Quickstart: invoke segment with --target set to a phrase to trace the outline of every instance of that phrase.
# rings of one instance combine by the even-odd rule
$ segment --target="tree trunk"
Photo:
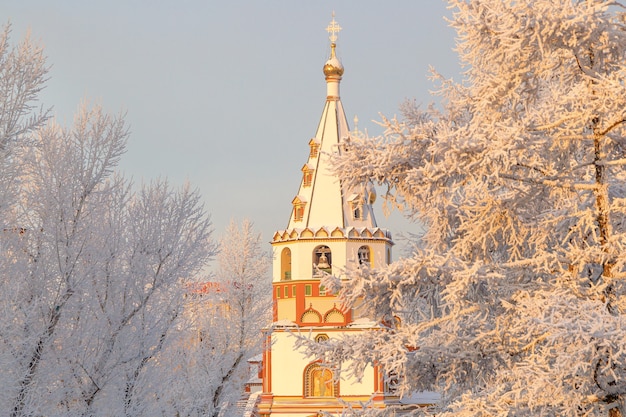
[[[599,233],[599,243],[605,258],[601,260],[602,270],[602,278],[607,284],[604,293],[604,297],[607,309],[612,314],[618,314],[617,308],[615,302],[614,286],[611,280],[613,278],[615,262],[615,255],[609,244],[612,232],[609,214],[610,210],[609,187],[607,176],[607,169],[604,164],[605,160],[605,156],[603,153],[602,144],[605,139],[604,135],[597,133],[598,121],[594,118],[594,152],[595,182],[596,186],[595,193],[595,202],[597,214],[596,220],[598,225]]]
[[[61,306],[58,305],[51,310],[45,333],[41,335],[30,357],[29,364],[24,376],[19,384],[20,387],[17,395],[14,401],[14,406],[10,417],[18,417],[23,415],[26,397],[27,397],[31,387],[31,384],[37,372],[37,369],[41,361],[44,349],[54,333],[55,329],[60,317],[60,310]],[[69,292],[64,299],[63,303],[72,295]]]

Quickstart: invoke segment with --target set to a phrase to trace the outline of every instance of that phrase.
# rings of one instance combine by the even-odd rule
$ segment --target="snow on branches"
[[[438,416],[553,415],[620,416],[626,412],[626,205],[626,147],[626,13],[613,1],[542,0],[538,1],[449,0],[454,13],[449,23],[458,31],[458,52],[465,71],[461,84],[432,73],[442,100],[439,111],[434,106],[424,111],[407,102],[403,109],[404,121],[382,119],[387,132],[380,138],[351,137],[349,151],[334,159],[337,172],[345,181],[373,180],[388,187],[387,197],[404,207],[408,215],[424,223],[426,231],[413,256],[383,269],[353,271],[348,281],[334,284],[348,305],[365,304],[371,316],[386,326],[330,350],[328,356],[345,363],[355,356],[382,365],[404,394],[423,389],[440,391],[443,397],[434,411]]]
[[[46,122],[47,112],[34,113],[33,103],[45,80],[46,68],[41,49],[26,41],[12,51],[7,45],[9,29],[0,38],[0,220],[0,306],[3,316],[0,327],[0,414],[14,417],[38,415],[88,416],[103,415],[155,415],[150,409],[159,393],[169,389],[174,373],[160,365],[163,347],[168,335],[175,330],[184,302],[184,283],[199,273],[216,248],[210,239],[211,224],[198,194],[187,186],[175,189],[165,181],[157,181],[135,188],[114,171],[124,151],[128,132],[123,116],[109,116],[98,107],[81,106],[71,127],[63,127],[52,121]]]

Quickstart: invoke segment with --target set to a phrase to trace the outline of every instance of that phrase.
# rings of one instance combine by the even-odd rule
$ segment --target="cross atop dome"
[[[326,29],[330,36],[329,35],[331,49],[330,57],[324,66],[323,71],[326,76],[326,80],[328,83],[328,92],[327,97],[334,99],[339,98],[339,82],[344,72],[344,68],[340,61],[336,56],[336,46],[337,34],[342,29],[335,20],[335,15],[333,11],[332,20]]]
[[[342,29],[337,23],[335,20],[335,12],[333,11],[332,15],[332,19],[331,23],[327,26],[326,31],[330,34],[329,38],[332,44],[334,44],[337,40],[337,33],[339,33]]]

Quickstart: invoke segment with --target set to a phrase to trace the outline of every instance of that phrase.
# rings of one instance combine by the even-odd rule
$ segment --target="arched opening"
[[[371,251],[369,247],[370,246],[363,245],[365,246],[361,246],[358,250],[358,257],[359,265],[367,264],[368,266],[371,265]]]
[[[322,275],[322,272],[332,273],[332,254],[329,246],[322,245],[315,248],[313,252],[313,275],[318,277]]]
[[[319,363],[312,363],[305,368],[304,375],[304,385],[303,389],[305,397],[335,397],[338,395],[339,389],[338,381],[334,381],[334,375],[331,369],[320,365]]]
[[[288,248],[284,248],[281,253],[281,280],[291,280],[291,250]]]

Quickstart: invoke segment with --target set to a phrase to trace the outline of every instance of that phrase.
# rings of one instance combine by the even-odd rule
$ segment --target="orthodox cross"
[[[332,20],[331,22],[326,29],[326,31],[330,34],[329,38],[331,42],[331,43],[335,43],[337,39],[337,33],[338,33],[343,29],[339,26],[335,20],[335,13],[333,12],[332,16]]]

